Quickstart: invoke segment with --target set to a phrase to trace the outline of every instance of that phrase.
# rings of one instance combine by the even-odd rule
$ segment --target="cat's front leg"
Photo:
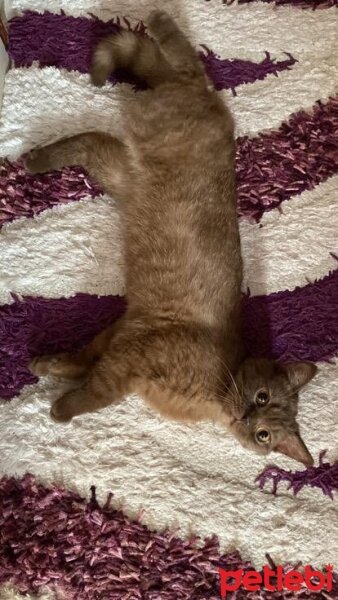
[[[51,355],[45,355],[34,357],[30,363],[29,367],[32,373],[38,376],[46,375],[50,375],[72,379],[80,378],[87,374],[96,361],[103,355],[116,331],[120,327],[120,322],[116,322],[105,329],[92,339],[90,343],[85,346],[80,350],[72,353],[68,352]]]
[[[93,411],[91,399],[86,388],[80,388],[77,390],[73,390],[67,393],[54,402],[51,408],[50,414],[53,420],[58,422],[65,423],[71,421],[73,417],[89,412]],[[108,401],[105,406],[111,403]]]
[[[53,420],[66,423],[72,420],[72,418],[86,413],[95,412],[100,409],[122,400],[124,394],[116,392],[113,385],[106,387],[104,390],[95,388],[95,386],[86,384],[82,387],[68,392],[53,403],[50,413]]]
[[[85,413],[94,412],[109,405],[120,401],[126,395],[130,392],[130,381],[127,373],[120,373],[112,368],[110,360],[104,357],[92,370],[86,382],[79,389],[70,391],[54,402],[51,408],[51,416],[55,421],[62,422],[68,422],[74,417]]]
[[[81,353],[74,354],[68,353],[61,353],[54,355],[45,355],[34,358],[30,363],[29,368],[32,373],[37,376],[51,375],[64,378],[75,379],[83,377],[89,369],[90,365],[89,361],[85,360],[81,354]]]

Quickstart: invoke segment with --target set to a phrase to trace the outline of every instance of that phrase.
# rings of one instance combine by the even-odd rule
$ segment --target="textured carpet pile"
[[[301,395],[299,419],[303,435],[317,462],[308,470],[282,456],[259,457],[246,452],[222,429],[209,423],[187,426],[160,420],[137,396],[93,415],[77,418],[68,426],[53,424],[48,415],[51,402],[70,386],[68,382],[31,376],[27,363],[35,354],[77,349],[125,311],[123,247],[115,198],[107,197],[79,166],[34,177],[26,172],[19,157],[32,148],[85,130],[102,129],[122,136],[121,113],[142,89],[113,75],[101,90],[90,85],[88,67],[92,47],[102,34],[128,28],[146,33],[146,16],[155,5],[150,1],[94,0],[14,0],[7,2],[12,66],[6,77],[0,133],[0,313],[0,599],[81,600],[215,600],[220,597],[218,567],[259,569],[270,560],[288,570],[291,565],[310,564],[320,569],[330,562],[338,573],[338,295],[337,199],[338,179],[338,21],[337,0],[191,0],[156,2],[175,17],[193,42],[219,94],[230,105],[236,121],[239,210],[245,270],[243,288],[245,295],[243,322],[246,342],[252,355],[317,362],[320,372]],[[288,593],[238,591],[235,599],[273,600],[289,598]],[[321,600],[338,599],[338,575],[330,593],[312,593],[303,588],[296,597]]]

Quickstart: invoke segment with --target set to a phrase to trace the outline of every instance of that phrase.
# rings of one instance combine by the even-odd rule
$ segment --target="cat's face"
[[[231,388],[232,420],[230,427],[231,431],[243,446],[265,455],[271,451],[280,452],[308,466],[313,464],[313,459],[300,436],[296,417],[298,409],[298,392],[317,372],[316,366],[310,363],[291,363],[282,365],[270,360],[260,359],[247,359],[241,365],[235,377],[235,385]]]

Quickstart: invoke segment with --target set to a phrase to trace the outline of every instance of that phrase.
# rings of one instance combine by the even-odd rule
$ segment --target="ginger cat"
[[[103,133],[86,133],[63,140],[32,152],[26,162],[31,172],[42,172],[75,164],[83,165],[104,190],[120,200],[126,251],[126,282],[128,309],[121,321],[104,331],[77,354],[39,357],[32,361],[31,370],[39,375],[48,373],[71,378],[83,378],[77,390],[69,392],[54,403],[50,413],[56,421],[69,421],[74,416],[93,411],[122,400],[127,394],[136,393],[164,416],[183,421],[212,420],[224,424],[243,445],[264,455],[274,449],[308,465],[314,462],[300,435],[296,420],[299,390],[316,374],[316,366],[307,363],[279,364],[273,361],[245,358],[240,332],[242,264],[236,206],[234,125],[231,115],[213,88],[192,46],[166,12],[155,11],[149,17],[149,29],[155,40],[125,31],[101,40],[94,53],[91,74],[94,85],[103,85],[112,70],[123,67],[146,82],[151,89],[137,94],[135,104],[125,116],[125,138],[120,140]]]

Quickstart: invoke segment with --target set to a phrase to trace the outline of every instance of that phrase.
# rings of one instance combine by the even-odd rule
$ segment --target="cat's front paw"
[[[29,364],[29,368],[32,373],[37,376],[41,376],[49,374],[59,376],[63,376],[64,365],[68,358],[68,354],[64,353],[54,355],[47,355],[35,357]]]
[[[70,422],[75,415],[76,411],[74,413],[74,395],[76,398],[76,392],[69,392],[57,400],[53,403],[50,411],[50,415],[53,420],[57,422],[64,423]]]
[[[48,154],[43,148],[41,149],[32,150],[24,159],[24,163],[26,168],[29,172],[33,174],[40,173],[44,173],[48,171],[52,170],[52,168],[49,159]]]

